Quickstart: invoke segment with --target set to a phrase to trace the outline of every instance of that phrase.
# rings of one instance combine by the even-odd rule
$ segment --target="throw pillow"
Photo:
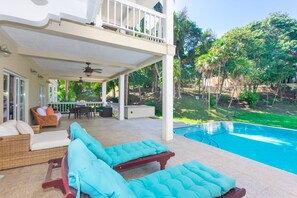
[[[21,121],[18,121],[16,126],[18,130],[21,134],[27,134],[34,135],[34,132],[30,125],[25,122]]]
[[[12,135],[19,135],[19,133],[16,127],[16,125],[17,121],[15,120],[11,120],[7,121],[0,125],[3,127],[4,127],[4,132],[5,130],[7,134]]]
[[[42,108],[37,108],[37,110],[36,110],[38,114],[42,116],[46,116],[46,110],[45,110]]]
[[[18,132],[17,134],[13,131],[12,131],[8,128],[0,125],[0,137],[3,136],[4,136],[18,135]]]
[[[53,108],[51,106],[46,109],[46,114],[49,115],[55,115]]]

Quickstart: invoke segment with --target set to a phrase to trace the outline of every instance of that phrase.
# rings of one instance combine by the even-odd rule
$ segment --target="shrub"
[[[246,101],[251,108],[255,107],[259,101],[259,97],[260,98],[258,93],[248,90],[244,90],[244,91],[240,93],[239,98],[239,100]]]
[[[162,114],[162,105],[160,101],[153,100],[149,100],[147,101],[143,104],[150,106],[154,106],[155,108],[155,115],[157,116],[161,116]]]

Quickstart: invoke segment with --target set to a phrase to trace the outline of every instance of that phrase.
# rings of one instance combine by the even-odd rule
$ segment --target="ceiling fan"
[[[87,66],[88,67],[85,67],[83,71],[87,77],[90,77],[93,72],[100,73],[102,73],[102,69],[92,69],[90,66],[91,63],[90,62],[86,62]]]

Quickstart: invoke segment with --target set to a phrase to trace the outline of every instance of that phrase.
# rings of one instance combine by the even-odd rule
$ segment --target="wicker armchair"
[[[8,169],[13,168],[30,165],[47,162],[48,160],[62,157],[65,153],[67,149],[67,146],[48,149],[39,150],[33,151],[30,150],[30,134],[24,134],[22,135],[4,136],[0,137],[0,170]]]
[[[36,109],[40,107],[38,106],[36,107],[34,107],[30,109],[33,116],[36,121],[37,124],[40,125],[40,129],[41,128],[45,126],[53,126],[58,127],[59,123],[59,119],[57,119],[57,116],[53,115],[49,115],[43,116],[37,113]],[[57,113],[57,112],[58,111],[54,112]]]

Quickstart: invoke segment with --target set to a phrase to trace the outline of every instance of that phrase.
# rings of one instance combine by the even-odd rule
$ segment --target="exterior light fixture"
[[[81,86],[83,85],[82,77],[81,76],[79,82],[78,80],[78,85]]]
[[[0,47],[0,54],[5,57],[9,57],[11,54],[11,53],[5,44],[1,46]]]
[[[30,71],[31,73],[35,75],[36,73],[37,75],[37,71],[31,68]]]

